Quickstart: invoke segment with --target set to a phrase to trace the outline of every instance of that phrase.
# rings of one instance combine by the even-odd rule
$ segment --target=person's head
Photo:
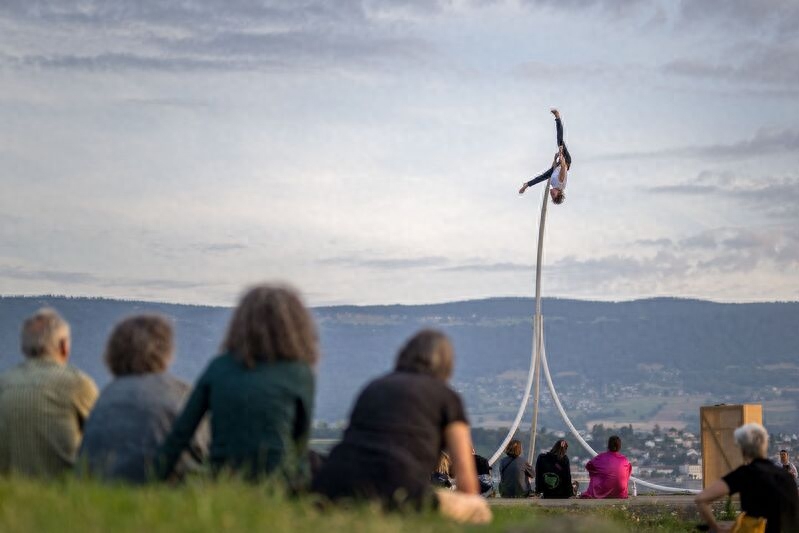
[[[399,353],[396,360],[395,370],[429,375],[439,380],[446,381],[451,377],[454,366],[454,351],[452,345],[447,336],[439,331],[430,329],[425,329],[420,331],[408,340]]]
[[[621,449],[621,440],[619,436],[614,435],[609,437],[607,447],[608,451],[613,452],[619,452]]]
[[[786,464],[789,462],[788,451],[785,449],[783,449],[779,451],[779,456],[781,463]]]
[[[550,188],[550,193],[553,203],[558,205],[562,204],[565,200],[565,193],[560,189],[554,188]]]
[[[127,318],[115,326],[108,340],[105,351],[104,358],[106,365],[115,377],[155,373],[165,371],[171,362],[174,350],[173,329],[168,320],[158,315],[138,315]]]
[[[440,453],[438,462],[435,469],[435,473],[443,474],[449,476],[451,467],[451,461],[449,456],[446,452],[442,451]]]
[[[293,288],[282,285],[263,284],[253,287],[246,292],[234,312],[225,338],[220,349],[228,353],[249,368],[253,368],[258,362],[299,361],[314,366],[318,359],[318,338],[315,324],[299,295]]]
[[[522,447],[521,441],[517,439],[512,439],[505,449],[506,456],[507,455],[514,458],[521,456],[523,452]]]
[[[767,431],[761,424],[755,423],[748,423],[736,429],[733,434],[735,440],[741,449],[744,459],[749,461],[766,457],[767,453],[769,437]]]
[[[68,360],[71,348],[70,326],[53,308],[42,308],[24,321],[21,331],[20,341],[22,353],[28,358],[52,357],[60,362],[64,363]]]
[[[558,439],[551,449],[550,453],[557,455],[558,459],[566,456],[568,448],[568,442],[564,439]]]

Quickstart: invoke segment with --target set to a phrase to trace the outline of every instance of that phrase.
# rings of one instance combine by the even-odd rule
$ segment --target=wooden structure
[[[730,405],[723,404],[719,405],[700,407],[700,415],[703,488],[708,486],[742,464],[743,460],[740,450],[735,441],[733,435],[734,430],[742,425],[754,422],[762,424],[762,406],[758,404],[742,404]]]

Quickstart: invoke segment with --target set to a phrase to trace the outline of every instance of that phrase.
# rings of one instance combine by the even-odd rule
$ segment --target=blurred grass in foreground
[[[4,533],[32,532],[87,533],[128,533],[254,531],[281,531],[321,533],[327,531],[378,532],[426,532],[473,531],[521,533],[527,531],[587,532],[594,533],[658,531],[662,532],[695,531],[695,520],[688,520],[667,509],[643,511],[624,507],[580,509],[533,508],[527,505],[494,507],[495,520],[490,526],[459,526],[430,512],[417,515],[382,514],[376,507],[365,505],[349,509],[319,509],[311,496],[294,500],[268,488],[235,481],[212,482],[197,480],[178,488],[161,485],[138,487],[108,485],[73,479],[48,484],[20,479],[0,479],[0,531]]]

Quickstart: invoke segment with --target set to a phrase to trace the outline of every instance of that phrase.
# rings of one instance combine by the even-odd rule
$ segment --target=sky
[[[609,300],[670,296],[729,301],[799,300],[799,2],[788,0],[639,1],[635,0],[336,0],[245,1],[241,0],[2,0],[0,14],[0,295],[63,294],[231,306],[248,284],[279,279],[297,286],[311,305],[421,303],[533,294],[541,185],[518,195],[520,183],[548,169],[556,148],[550,107],[560,108],[572,162],[565,204],[548,208],[543,269],[544,296]]]

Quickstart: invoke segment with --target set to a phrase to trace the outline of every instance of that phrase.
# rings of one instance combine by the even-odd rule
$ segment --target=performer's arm
[[[561,151],[561,155],[559,163],[560,168],[560,172],[558,176],[559,183],[564,183],[566,180],[567,172],[568,168],[565,159],[562,155],[562,148]]]

